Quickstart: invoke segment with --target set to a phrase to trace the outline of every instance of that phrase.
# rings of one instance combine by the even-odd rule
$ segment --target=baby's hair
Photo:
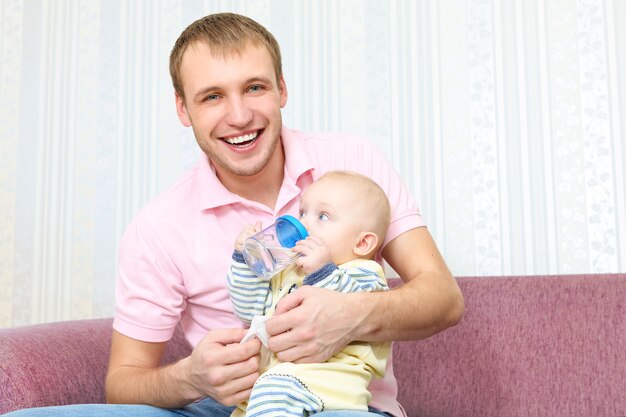
[[[374,181],[368,177],[352,171],[335,170],[337,171],[330,171],[321,176],[317,181],[338,179],[346,188],[346,193],[352,193],[359,202],[359,206],[364,214],[363,218],[365,230],[376,233],[379,239],[379,247],[375,248],[378,250],[385,238],[390,223],[391,215],[391,211],[389,201],[383,189]]]

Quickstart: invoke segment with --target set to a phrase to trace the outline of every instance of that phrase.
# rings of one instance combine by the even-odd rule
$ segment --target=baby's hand
[[[316,237],[310,236],[305,239],[298,241],[296,245],[293,249],[296,252],[301,254],[302,256],[296,259],[296,264],[303,269],[306,274],[309,275],[318,270],[327,263],[331,261],[331,256],[330,251],[324,242]]]
[[[253,225],[251,224],[246,224],[236,239],[235,244],[235,250],[241,252],[243,248],[244,243],[247,238],[252,236],[257,233],[261,230],[261,222],[258,222]]]

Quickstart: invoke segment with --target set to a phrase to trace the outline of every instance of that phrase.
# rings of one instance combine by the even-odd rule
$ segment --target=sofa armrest
[[[69,321],[19,327],[0,330],[0,414],[22,408],[83,403],[104,403],[104,383],[109,357],[112,326],[112,318],[98,319]],[[178,328],[166,350],[163,363],[170,363],[187,355],[192,351]]]

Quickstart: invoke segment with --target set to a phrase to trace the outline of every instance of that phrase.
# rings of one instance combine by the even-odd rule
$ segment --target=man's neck
[[[265,167],[255,175],[247,176],[222,175],[216,166],[217,175],[222,183],[228,190],[237,195],[248,200],[257,202],[264,205],[273,210],[277,201],[284,176],[284,169],[285,159],[282,144],[278,144],[277,148]]]

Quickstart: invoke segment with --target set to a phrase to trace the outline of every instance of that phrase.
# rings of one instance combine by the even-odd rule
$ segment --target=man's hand
[[[225,405],[235,405],[249,398],[252,387],[259,375],[259,353],[261,345],[257,338],[244,343],[238,344],[246,331],[238,329],[225,329],[209,332],[196,347],[189,358],[189,381],[198,393],[202,396],[209,396]]]
[[[270,336],[269,343],[269,349],[278,354],[278,359],[284,362],[309,363],[324,362],[352,341],[352,333],[359,323],[355,318],[362,315],[346,314],[353,311],[359,307],[352,303],[355,294],[346,294],[310,286],[303,286],[285,297],[279,302],[273,317],[266,322],[266,328]]]
[[[423,339],[454,325],[462,318],[464,306],[463,297],[454,278],[450,273],[427,229],[420,227],[406,232],[392,240],[383,250],[383,256],[404,281],[404,285],[391,291],[367,292],[344,294],[309,286],[301,287],[281,300],[273,317],[265,323],[270,336],[269,347],[283,361],[306,362],[323,362],[354,340],[369,341],[382,341]]]
[[[293,250],[293,251],[303,255],[296,259],[296,265],[302,268],[305,273],[309,275],[321,268],[327,263],[331,261],[331,256],[330,251],[324,242],[319,238],[310,236],[305,239],[298,241]]]
[[[148,404],[166,408],[177,408],[204,397],[209,396],[226,405],[234,405],[248,398],[254,383],[259,376],[259,361],[260,343],[257,339],[239,344],[245,333],[245,329],[221,329],[208,332],[196,347],[190,356],[174,364],[160,367],[160,361],[167,342],[152,343],[136,340],[114,331],[112,339],[111,354],[105,389],[107,403]]]

